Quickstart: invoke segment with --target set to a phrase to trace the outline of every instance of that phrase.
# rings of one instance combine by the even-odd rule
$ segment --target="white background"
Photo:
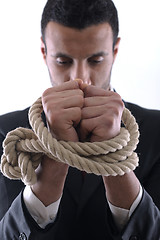
[[[25,1],[19,0],[0,1],[0,114],[25,108],[32,104],[42,93],[46,88],[50,87],[50,82],[47,70],[43,61],[40,50],[40,26],[41,14],[46,0],[29,0]],[[159,1],[155,0],[150,1],[146,0],[136,0],[132,1],[126,0],[114,0],[115,4],[118,8],[120,24],[120,33],[121,41],[119,54],[113,68],[112,79],[112,84],[120,94],[124,100],[133,102],[148,108],[160,109],[160,83],[159,79],[160,75],[160,69],[159,65],[160,59],[160,31],[159,24],[160,20],[159,7]]]

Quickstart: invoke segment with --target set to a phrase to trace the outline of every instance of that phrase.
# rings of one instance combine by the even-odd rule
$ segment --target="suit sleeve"
[[[127,240],[132,236],[136,239],[155,240],[160,240],[160,189],[159,185],[160,181],[160,163],[159,142],[157,138],[153,138],[151,142],[143,140],[143,143],[146,144],[145,149],[149,149],[142,152],[140,156],[140,166],[136,170],[139,179],[144,189],[144,193],[141,201],[137,208],[131,217],[129,222],[124,230],[122,239]]]
[[[23,239],[25,240],[30,239],[34,240],[39,239],[37,240],[51,239],[52,236],[54,240],[59,238],[55,238],[56,227],[55,226],[57,222],[57,219],[53,224],[49,224],[45,229],[40,228],[39,226],[34,220],[29,213],[24,203],[23,198],[23,190],[16,198],[13,202],[8,210],[5,215],[0,222],[0,239],[6,240],[13,239]],[[59,216],[56,217],[59,218]]]
[[[5,215],[0,222],[0,239],[6,240],[11,239],[29,239],[30,233],[31,232],[29,227],[27,223],[22,204],[22,198],[21,193],[13,202],[8,210]]]
[[[160,189],[159,185],[160,181],[160,154],[158,153],[159,149],[157,145],[157,152],[155,155],[153,154],[150,155],[148,150],[148,158],[150,158],[149,162],[147,158],[147,153],[145,157],[146,161],[146,163],[144,159],[142,164],[141,167],[146,170],[144,171],[140,171],[141,175],[139,178],[140,179],[143,186],[144,190],[143,196],[141,201],[137,208],[131,217],[131,218],[128,224],[124,230],[122,239],[126,240],[131,238],[128,237],[135,236],[135,239],[155,240],[159,240],[160,238]],[[154,148],[152,148],[155,152]],[[138,173],[139,169],[137,169]],[[153,157],[150,156],[155,156]]]
[[[144,189],[144,193],[141,201],[124,230],[122,234],[122,239],[126,240],[133,236],[133,239],[158,240],[160,239],[160,189],[159,185],[160,181],[160,128],[160,111],[156,111],[142,108],[136,105],[130,104],[131,111],[136,118],[139,126],[140,134],[140,140],[137,148],[137,152],[139,156],[139,165],[135,171],[136,175],[140,181],[142,186]]]
[[[159,240],[160,238],[160,212],[159,210],[148,193],[144,190],[144,193],[141,201],[134,213],[132,215],[130,219],[130,220],[125,228],[122,233],[122,238],[123,240],[134,239],[141,240],[139,239],[152,240]]]

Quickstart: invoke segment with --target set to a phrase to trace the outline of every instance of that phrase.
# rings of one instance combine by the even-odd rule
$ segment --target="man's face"
[[[60,85],[64,82],[77,79],[77,78],[82,79],[84,83],[91,84],[104,89],[109,89],[110,82],[110,78],[112,67],[114,60],[118,51],[119,38],[113,50],[113,39],[112,30],[109,24],[105,23],[88,27],[82,30],[73,29],[54,22],[49,22],[46,28],[45,36],[46,48],[45,52],[45,46],[43,42],[41,49],[46,63],[48,68],[51,80],[52,86]]]

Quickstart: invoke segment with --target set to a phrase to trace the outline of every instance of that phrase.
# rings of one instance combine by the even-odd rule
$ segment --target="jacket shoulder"
[[[29,108],[26,108],[26,109],[18,111],[11,112],[0,116],[0,134],[2,134],[4,136],[10,131],[15,129],[19,127],[31,128],[30,127],[30,126],[28,118],[28,114]]]
[[[135,104],[129,102],[125,102],[126,109],[127,108],[128,108],[134,116],[138,122],[141,121],[139,122],[145,121],[146,124],[148,122],[149,124],[153,123],[151,124],[155,123],[159,124],[160,116],[160,111],[158,110],[145,108]]]

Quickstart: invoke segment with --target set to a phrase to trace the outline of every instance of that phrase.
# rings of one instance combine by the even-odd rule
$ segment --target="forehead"
[[[68,53],[69,50],[70,54],[72,54],[72,50],[74,52],[80,50],[82,54],[84,51],[89,53],[95,51],[99,51],[112,49],[113,45],[113,35],[112,30],[109,24],[107,23],[100,24],[98,25],[94,25],[81,30],[76,29],[64,26],[60,24],[53,22],[49,22],[46,28],[45,35],[45,39],[48,51],[48,49],[55,52],[60,50]]]

